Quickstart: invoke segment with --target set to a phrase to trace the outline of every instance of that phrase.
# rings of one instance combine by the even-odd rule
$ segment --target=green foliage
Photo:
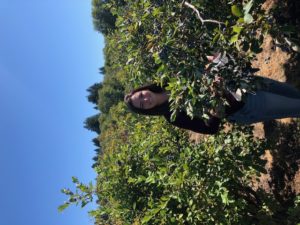
[[[96,83],[94,84],[87,89],[87,90],[89,93],[89,95],[87,97],[89,102],[90,102],[96,105],[98,104],[98,100],[99,96],[98,95],[98,91],[102,88],[103,84],[101,83]]]
[[[103,86],[100,90],[99,88],[98,97],[99,95],[98,107],[101,112],[105,114],[107,114],[112,106],[117,104],[118,102],[123,101],[124,95],[124,89],[120,82],[113,76],[106,75],[104,80],[103,82]]]
[[[87,118],[84,122],[84,128],[85,128],[89,130],[98,133],[96,134],[100,134],[100,127],[99,120],[98,122],[99,116],[101,114],[96,114],[92,116]]]
[[[100,147],[100,143],[98,138],[96,138],[92,139],[92,140],[95,146]]]
[[[299,195],[297,196],[296,197],[294,202],[294,206],[289,208],[288,211],[288,216],[289,214],[288,220],[290,223],[291,224],[296,224],[298,225],[300,222],[300,195]]]
[[[105,6],[106,1],[102,0],[93,0],[92,3],[92,12],[93,22],[95,30],[96,30],[106,35],[113,31],[115,29],[115,25],[116,17],[112,15],[112,14],[109,9]]]
[[[272,25],[273,29],[272,27],[271,33],[275,40],[276,45],[280,47],[285,51],[296,54],[299,54],[300,50],[299,29],[299,20],[293,18],[297,18],[299,13],[299,2],[291,0],[287,0],[285,1],[280,1],[275,4],[274,11],[274,15],[270,21]]]
[[[226,87],[234,91],[238,88],[249,90],[254,89],[253,74],[250,67],[250,61],[256,53],[260,51],[259,47],[263,40],[263,34],[269,30],[268,18],[260,9],[261,1],[245,1],[241,2],[219,0],[203,1],[191,1],[193,9],[183,1],[127,1],[126,10],[112,9],[118,16],[116,23],[118,31],[110,37],[116,46],[127,58],[127,62],[123,66],[134,86],[149,82],[155,82],[159,84],[167,84],[170,92],[171,108],[175,117],[177,111],[185,111],[192,117],[207,117],[207,113],[218,104],[226,105],[226,100],[215,96],[219,87],[213,87],[213,81],[217,75],[224,79]],[[211,64],[212,69],[205,70],[205,66],[209,63],[206,56],[215,52],[222,52],[228,56],[228,63],[224,65],[218,65],[218,70],[212,68],[216,65]],[[205,22],[201,22],[194,13],[197,9]]]
[[[61,190],[61,192],[69,197],[69,199],[57,208],[61,212],[63,211],[72,204],[79,205],[82,207],[86,206],[89,203],[93,201],[93,196],[95,193],[95,189],[91,181],[87,186],[79,181],[78,178],[74,177],[72,177],[72,182],[75,184],[76,188],[75,193],[70,190],[65,188]]]
[[[106,144],[106,150],[100,160],[97,169],[99,175],[97,185],[102,214],[108,215],[106,222],[115,223],[122,220],[121,224],[132,224],[137,221],[142,224],[250,224],[258,214],[267,214],[262,206],[262,202],[269,208],[273,207],[265,196],[257,194],[249,187],[252,177],[264,171],[263,162],[260,158],[264,148],[264,143],[253,139],[251,128],[234,127],[230,133],[222,133],[203,142],[198,144],[191,143],[185,133],[172,127],[160,118],[127,118],[127,120],[120,120],[117,125],[121,132],[126,131],[127,137],[125,142],[114,143],[112,149]],[[261,209],[259,213],[253,209]]]

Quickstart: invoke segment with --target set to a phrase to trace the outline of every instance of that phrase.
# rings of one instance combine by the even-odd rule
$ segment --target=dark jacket
[[[164,114],[164,116],[168,122],[177,127],[193,131],[198,133],[207,134],[214,134],[218,132],[220,125],[221,120],[219,118],[212,116],[206,121],[203,121],[205,120],[199,118],[195,118],[191,119],[186,113],[183,112],[177,113],[175,121],[171,121],[170,116],[171,118],[171,114],[169,111],[168,113]],[[244,105],[244,103],[238,101],[234,98],[230,92],[225,92],[224,95],[227,100],[229,104],[230,105],[225,107],[225,112],[226,116],[228,116],[236,112],[241,109]]]
[[[168,122],[170,122],[172,125],[199,133],[208,134],[214,134],[218,132],[220,123],[220,119],[216,117],[211,117],[206,123],[203,119],[195,118],[192,119],[183,112],[180,112],[180,113],[176,115],[176,117],[175,121],[171,121],[170,118],[171,113],[169,114],[165,114],[164,116]]]
[[[214,134],[218,132],[221,120],[219,118],[211,116],[207,121],[199,118],[195,118],[191,119],[185,112],[181,112],[176,115],[175,121],[171,121],[170,116],[171,118],[171,113],[169,105],[169,102],[166,102],[161,105],[155,107],[155,108],[148,110],[139,109],[138,113],[148,115],[163,115],[166,119],[169,122],[175,126],[189,130],[199,133],[208,134]],[[225,111],[226,117],[236,112],[243,107],[244,103],[236,100],[230,92],[224,90],[223,94],[223,98],[224,96],[230,105],[225,107]],[[155,93],[161,93],[165,91],[164,88],[154,84],[149,84],[151,85],[146,85],[134,91],[145,90],[149,90]]]

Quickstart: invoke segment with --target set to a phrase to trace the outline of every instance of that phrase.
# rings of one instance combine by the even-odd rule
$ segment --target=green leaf
[[[82,184],[80,184],[79,187],[79,189],[83,192],[87,193],[88,191],[88,187]]]
[[[231,7],[231,11],[234,16],[238,17],[242,17],[243,15],[242,10],[236,5],[234,5]]]
[[[153,55],[154,60],[156,64],[161,64],[161,60],[159,56],[158,52],[155,52]]]
[[[153,36],[149,35],[146,35],[146,37],[149,41],[153,39]]]
[[[155,215],[162,209],[159,208],[155,208],[151,210],[151,214],[153,215]]]
[[[163,64],[157,69],[157,73],[164,72],[164,71],[166,68],[164,64]]]
[[[136,202],[134,202],[133,205],[133,210],[136,210]]]
[[[72,182],[76,184],[79,183],[79,182],[78,178],[73,176],[72,178]]]
[[[186,172],[187,170],[188,172],[189,168],[187,164],[183,164],[183,168]]]
[[[65,203],[63,204],[58,207],[58,211],[61,212],[65,210],[69,205],[69,203]]]
[[[94,217],[98,216],[100,214],[98,210],[92,210],[88,212],[89,216]]]
[[[239,35],[237,34],[236,34],[232,36],[230,40],[230,44],[231,44],[235,43],[238,39]]]
[[[245,15],[249,13],[253,5],[253,0],[251,0],[243,7],[244,13]]]
[[[131,177],[128,178],[128,183],[135,183],[136,181],[136,179]]]
[[[154,17],[161,13],[160,9],[159,8],[155,8],[152,13],[152,14]]]
[[[142,222],[141,220],[142,224],[144,224],[148,222],[152,219],[153,215],[145,215],[147,216],[143,217]]]
[[[248,24],[252,23],[253,22],[253,18],[252,15],[248,14],[247,13],[244,17],[244,22]]]
[[[221,194],[222,202],[223,204],[228,205],[229,201],[228,200],[228,191],[226,190]]]
[[[212,42],[213,45],[220,37],[220,34],[216,34],[213,39]]]
[[[237,22],[238,23],[244,23],[244,17],[243,19],[242,17],[238,19]]]
[[[151,175],[148,177],[147,178],[145,181],[146,183],[150,183],[154,184],[155,183],[155,179],[154,175]]]
[[[63,188],[65,189],[61,189],[61,192],[64,194],[69,195],[70,191],[69,189]]]
[[[89,216],[94,217],[96,217],[100,215],[100,214],[99,210],[92,210],[88,212]]]
[[[89,189],[91,190],[95,189],[94,188],[92,181],[90,181],[89,184]]]
[[[234,33],[240,34],[240,33],[243,29],[243,27],[239,26],[233,26],[232,28]]]
[[[81,203],[81,208],[85,207],[88,203],[89,202],[83,201]]]

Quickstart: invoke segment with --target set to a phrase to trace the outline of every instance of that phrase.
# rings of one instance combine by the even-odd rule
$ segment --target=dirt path
[[[264,157],[267,161],[266,168],[268,172],[267,174],[262,174],[260,178],[260,182],[256,185],[271,193],[273,193],[280,202],[288,201],[296,194],[300,194],[300,171],[299,167],[300,163],[300,124],[299,120],[294,120],[290,118],[279,120],[267,123],[260,123],[255,125],[254,135],[261,138],[265,138],[271,142],[272,149],[266,151]],[[300,78],[299,57],[295,59],[295,54],[281,47],[276,46],[276,42],[270,35],[265,39],[262,47],[263,51],[257,55],[257,60],[253,61],[253,66],[260,69],[259,74],[282,82],[286,82],[299,87]],[[299,2],[285,1],[287,9],[283,15],[278,15],[285,18],[283,19],[297,21],[299,15],[295,14],[295,11],[299,10]],[[267,10],[273,7],[278,2],[274,0],[267,0],[264,5]],[[298,7],[290,8],[294,5],[298,6]]]

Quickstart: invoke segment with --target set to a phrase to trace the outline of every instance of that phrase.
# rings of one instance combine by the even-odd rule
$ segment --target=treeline
[[[113,47],[109,47],[109,35],[113,33],[116,28],[115,24],[117,16],[113,15],[108,6],[112,2],[99,0],[92,0],[92,12],[93,22],[95,30],[103,34],[106,43],[104,51],[105,64],[104,67],[99,68],[99,72],[103,77],[103,82],[91,85],[87,90],[88,93],[87,100],[93,104],[95,109],[100,110],[97,114],[87,118],[84,122],[84,127],[89,130],[96,133],[98,135],[92,140],[96,148],[95,151],[97,156],[93,157],[94,163],[91,168],[96,168],[98,164],[98,159],[102,152],[102,148],[100,140],[101,133],[110,127],[111,121],[109,112],[111,107],[118,104],[124,97],[124,87],[125,77],[124,72],[118,64],[120,57],[119,52]],[[126,4],[121,0],[116,2],[120,7]]]
[[[285,208],[271,196],[259,189],[255,190],[251,187],[252,180],[264,171],[264,163],[260,158],[266,147],[265,141],[253,139],[252,127],[242,127],[234,126],[229,133],[221,132],[215,136],[204,138],[200,144],[191,143],[186,132],[173,127],[160,118],[140,116],[129,113],[123,103],[124,93],[134,87],[147,83],[167,84],[171,93],[172,108],[175,117],[177,111],[184,110],[191,116],[205,117],[209,108],[219,103],[220,99],[213,98],[211,82],[216,73],[206,74],[204,69],[207,62],[206,56],[217,50],[231,54],[229,66],[219,68],[218,74],[222,75],[229,88],[236,88],[235,84],[247,89],[254,88],[250,85],[253,78],[247,71],[250,61],[260,49],[264,34],[279,28],[275,26],[271,28],[272,16],[261,11],[262,1],[193,0],[189,2],[172,0],[147,0],[143,1],[121,0],[92,0],[92,16],[95,29],[105,36],[105,65],[98,70],[104,77],[103,82],[94,84],[88,88],[88,99],[100,113],[85,119],[84,127],[94,132],[97,136],[92,140],[96,148],[93,167],[98,172],[96,192],[99,208],[91,213],[95,218],[95,224],[215,224],[294,224],[299,221],[299,199],[295,198],[295,204],[289,208]],[[93,190],[81,185],[83,190]],[[285,214],[284,222],[279,215]],[[204,22],[208,18],[215,22]]]
[[[94,108],[100,112],[87,118],[84,122],[84,127],[89,130],[96,133],[98,135],[92,139],[93,142],[96,147],[95,151],[97,155],[92,159],[95,161],[91,168],[95,168],[98,164],[98,158],[102,151],[100,140],[101,133],[106,130],[111,122],[109,118],[110,117],[109,112],[110,108],[115,105],[119,102],[123,100],[124,92],[124,88],[117,76],[120,76],[117,71],[112,69],[110,65],[109,57],[106,57],[106,62],[105,66],[99,69],[100,73],[104,76],[103,82],[94,84],[87,89],[88,94],[87,98],[90,103],[94,104]]]

